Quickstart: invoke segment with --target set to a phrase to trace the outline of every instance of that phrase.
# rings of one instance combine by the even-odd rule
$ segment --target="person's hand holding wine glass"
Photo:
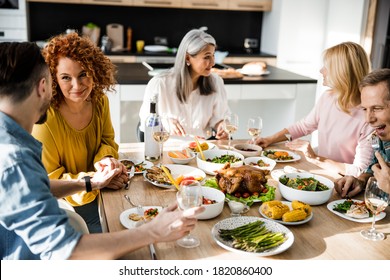
[[[179,208],[183,210],[189,209],[195,207],[201,206],[203,201],[202,188],[200,183],[196,180],[183,180],[180,185],[180,188],[176,195]],[[194,236],[189,233],[188,235],[178,240],[177,239],[177,244],[182,247],[188,248],[192,248],[196,247],[200,245],[200,240]]]
[[[238,129],[239,122],[238,119],[238,115],[233,113],[228,115],[224,118],[223,125],[224,130],[228,135],[228,145],[230,151],[231,149],[231,135],[235,133]]]
[[[252,117],[248,119],[247,128],[248,133],[252,138],[252,143],[255,143],[256,138],[260,136],[262,131],[263,126],[263,122],[261,117],[257,116],[256,117]]]
[[[376,215],[385,209],[388,205],[390,201],[390,195],[379,188],[377,181],[374,177],[370,177],[367,183],[364,196],[366,207],[371,211],[373,216],[373,220],[371,228],[366,230],[361,230],[361,235],[365,238],[369,240],[379,241],[384,239],[384,233],[378,232],[375,228],[375,219]]]
[[[170,124],[169,119],[165,116],[158,116],[156,121],[156,125],[153,128],[153,139],[157,142],[159,143],[160,149],[161,160],[162,160],[163,154],[163,143],[169,139],[170,133]]]

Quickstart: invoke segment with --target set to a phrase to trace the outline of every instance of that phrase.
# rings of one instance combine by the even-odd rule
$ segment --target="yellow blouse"
[[[71,127],[62,116],[59,111],[51,107],[49,108],[46,122],[41,125],[34,125],[32,135],[43,144],[42,160],[50,179],[79,179],[87,175],[93,175],[94,170],[94,163],[108,156],[118,158],[118,145],[114,140],[114,130],[112,124],[110,115],[108,98],[105,96],[96,102],[91,121],[88,126],[81,130],[77,130]],[[88,193],[84,191],[65,198],[71,205],[76,206],[84,205],[93,201],[99,193],[98,189]]]

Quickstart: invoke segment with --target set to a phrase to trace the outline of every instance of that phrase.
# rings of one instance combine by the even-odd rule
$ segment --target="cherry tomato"
[[[262,191],[262,193],[267,193],[268,191],[267,187],[266,189],[265,187]]]
[[[192,149],[193,149],[197,148],[197,144],[194,142],[190,142],[189,144],[189,148]]]
[[[259,195],[259,193],[257,192],[253,192],[253,194],[252,195],[256,197],[260,196]]]
[[[251,195],[247,192],[246,192],[242,194],[243,199],[244,198],[247,198]]]
[[[240,198],[241,197],[241,193],[236,192],[234,195],[235,197]]]

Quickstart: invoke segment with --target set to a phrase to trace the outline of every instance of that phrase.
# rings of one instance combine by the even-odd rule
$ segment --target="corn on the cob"
[[[307,217],[305,210],[301,209],[297,209],[295,210],[294,210],[287,212],[283,214],[282,219],[285,222],[295,222],[303,220]]]
[[[267,211],[263,212],[266,216],[272,219],[278,219],[282,218],[283,214],[289,211],[290,210],[288,206],[284,204],[279,204],[281,205],[275,205],[269,208]]]
[[[297,209],[301,209],[305,211],[308,217],[311,214],[312,210],[310,205],[300,201],[297,200],[293,200],[291,205],[294,210]]]
[[[270,208],[276,205],[282,205],[282,202],[278,200],[271,200],[273,201],[268,201],[263,203],[261,206],[261,210],[263,213],[267,212]]]

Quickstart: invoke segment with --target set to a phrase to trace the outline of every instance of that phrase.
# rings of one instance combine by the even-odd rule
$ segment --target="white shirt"
[[[212,73],[211,77],[215,80],[216,92],[206,96],[200,94],[198,89],[192,91],[186,103],[180,103],[176,95],[175,86],[175,79],[171,74],[154,76],[149,82],[146,88],[143,102],[139,114],[141,123],[140,128],[141,132],[145,130],[145,122],[147,117],[150,113],[150,103],[151,97],[157,94],[157,112],[160,116],[163,114],[171,118],[177,119],[184,128],[186,133],[207,138],[206,132],[209,127],[213,127],[220,121],[230,112],[227,100],[227,95],[223,80],[216,74]]]

